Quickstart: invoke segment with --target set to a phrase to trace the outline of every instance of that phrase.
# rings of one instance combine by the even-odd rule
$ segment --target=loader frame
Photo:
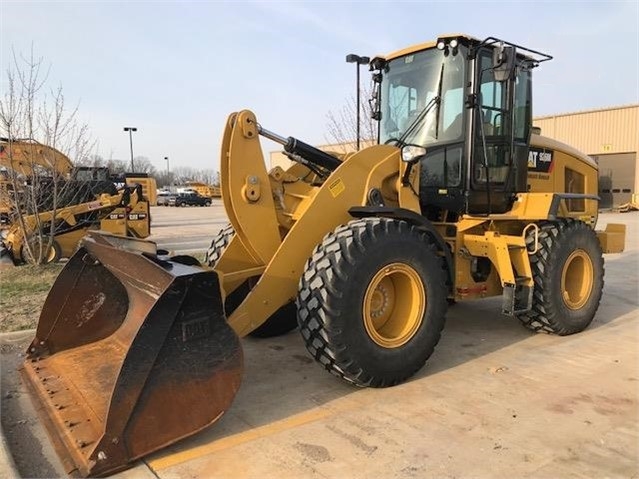
[[[155,243],[91,232],[67,264],[48,296],[22,371],[69,472],[90,476],[106,474],[128,467],[132,461],[196,432],[218,420],[230,406],[241,382],[243,362],[239,338],[282,318],[283,307],[295,301],[297,324],[309,354],[325,369],[351,383],[363,387],[387,387],[403,382],[422,368],[438,343],[445,321],[447,302],[503,295],[502,312],[517,317],[528,329],[566,335],[584,330],[595,317],[603,289],[603,252],[623,251],[625,232],[618,224],[594,234],[597,212],[597,167],[593,161],[566,146],[534,135],[519,142],[517,152],[497,167],[516,173],[516,180],[498,191],[475,189],[475,199],[454,197],[448,202],[446,185],[431,184],[430,197],[421,190],[422,172],[428,180],[428,142],[410,144],[405,140],[442,98],[444,67],[435,62],[432,71],[439,71],[437,97],[425,106],[401,136],[357,152],[338,155],[264,129],[251,111],[243,110],[228,116],[221,144],[221,194],[230,223],[213,244],[205,267],[192,257],[171,257],[157,250]],[[288,169],[266,169],[259,137],[278,141],[295,164]],[[466,193],[473,193],[472,181],[491,180],[484,138],[481,158],[464,158],[472,168],[465,172]],[[521,56],[512,45],[498,49],[493,61],[496,75],[508,80]],[[469,37],[446,37],[438,49],[453,56],[460,44],[487,45]],[[411,55],[436,46],[436,42],[395,52],[389,58],[406,57],[406,71],[418,64]],[[459,135],[449,141],[476,149],[475,138]],[[495,140],[512,148],[515,142],[503,135]],[[478,121],[478,115],[465,111],[465,122]],[[384,72],[384,59],[376,58],[378,74]],[[448,178],[445,154],[440,177]],[[510,116],[514,91],[503,117]],[[536,156],[526,158],[530,146]],[[472,95],[465,104],[474,107]]]

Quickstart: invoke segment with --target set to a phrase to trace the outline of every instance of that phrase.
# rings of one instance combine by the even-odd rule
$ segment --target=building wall
[[[635,152],[639,150],[639,104],[619,107],[541,117],[533,119],[534,125],[540,127],[543,135],[568,144],[590,155]]]
[[[639,115],[639,105],[628,105],[611,108],[538,117],[533,120],[534,126],[541,127],[541,134],[568,144],[592,157],[600,165],[600,195],[602,199],[601,206],[606,208],[630,201],[631,195],[639,193]]]

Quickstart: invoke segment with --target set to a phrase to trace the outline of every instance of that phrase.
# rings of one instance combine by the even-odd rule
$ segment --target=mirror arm
[[[405,171],[403,175],[402,174],[401,182],[402,186],[406,187],[407,186],[412,186],[410,182],[410,174],[414,165],[415,161],[410,161],[412,162],[407,163]]]

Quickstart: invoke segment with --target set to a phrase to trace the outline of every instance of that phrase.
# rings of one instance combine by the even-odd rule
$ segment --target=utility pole
[[[131,172],[135,172],[134,168],[133,151],[132,136],[132,132],[136,132],[138,128],[134,127],[124,127],[124,132],[129,132],[130,143],[130,147],[131,167]]]
[[[346,63],[356,63],[356,120],[357,123],[356,128],[356,132],[357,140],[356,138],[357,151],[361,150],[360,149],[360,104],[360,65],[365,65],[369,63],[370,59],[369,57],[361,56],[354,54],[348,54],[346,57]]]

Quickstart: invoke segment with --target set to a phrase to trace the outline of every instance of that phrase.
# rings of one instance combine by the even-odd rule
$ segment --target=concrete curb
[[[0,426],[0,479],[12,479],[20,476],[12,456],[2,428]],[[15,341],[21,340],[29,336],[33,336],[35,332],[35,328],[30,330],[27,330],[5,333],[0,334],[0,344],[4,344]]]

